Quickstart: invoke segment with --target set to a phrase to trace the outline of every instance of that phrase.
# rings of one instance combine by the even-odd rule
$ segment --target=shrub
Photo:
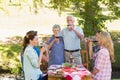
[[[113,41],[114,43],[114,48],[115,60],[116,60],[114,64],[113,62],[113,67],[118,68],[120,68],[119,62],[120,64],[120,58],[119,60],[120,56],[119,53],[120,55],[120,47],[119,49],[120,45],[120,31],[111,31],[110,33]]]
[[[3,43],[5,44],[0,44],[0,62],[1,62],[0,66],[3,66],[0,68],[4,69],[12,71],[11,72],[11,73],[16,74],[21,74],[21,70],[22,72],[21,68],[20,57],[19,55],[21,47],[20,44],[11,44]]]
[[[110,34],[112,38],[112,39],[114,42],[119,41],[120,41],[120,31],[111,31]]]

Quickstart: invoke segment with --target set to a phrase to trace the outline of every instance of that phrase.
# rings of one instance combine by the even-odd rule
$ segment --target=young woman
[[[38,57],[36,50],[35,51],[34,46],[37,46],[38,44],[38,39],[37,32],[35,31],[29,31],[24,38],[23,43],[23,51],[22,49],[23,53],[23,59],[24,57],[23,63],[23,67],[25,76],[25,80],[42,80],[42,71],[40,70],[40,66],[43,53],[44,51],[45,53],[45,48],[44,47],[42,48],[40,53],[40,57]]]
[[[101,49],[97,52],[93,54],[92,53],[92,47],[91,49],[92,45],[92,40],[90,43],[89,41],[89,46],[90,52],[92,56],[92,57],[94,60],[94,65],[92,75],[93,73],[93,80],[111,80],[111,71],[112,73],[111,63],[114,62],[114,53],[113,42],[112,42],[110,34],[108,32],[100,31],[102,32],[97,32],[96,34],[96,38],[98,41],[98,45],[100,48]]]

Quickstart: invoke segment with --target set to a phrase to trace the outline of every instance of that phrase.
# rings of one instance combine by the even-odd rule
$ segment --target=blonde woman
[[[92,57],[94,60],[94,65],[92,73],[93,75],[93,80],[111,80],[111,71],[112,73],[111,63],[114,62],[114,52],[113,43],[111,39],[111,37],[109,33],[104,31],[100,31],[102,32],[97,32],[96,34],[96,38],[98,42],[98,47],[99,45],[100,49],[98,52],[92,54],[92,47],[91,49],[92,45],[92,41],[89,42],[89,46],[90,52],[92,56]]]

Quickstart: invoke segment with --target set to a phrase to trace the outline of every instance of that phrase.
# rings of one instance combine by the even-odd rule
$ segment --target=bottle
[[[70,57],[69,57],[71,65],[72,64],[74,63],[74,59],[73,58],[72,53],[70,53]]]

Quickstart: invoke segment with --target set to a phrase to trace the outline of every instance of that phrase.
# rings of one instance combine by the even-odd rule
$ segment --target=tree
[[[111,20],[109,21],[120,18],[120,0],[50,0],[49,3],[49,7],[54,9],[58,10],[58,11],[60,14],[65,11],[68,12],[70,13],[68,14],[71,14],[78,18],[78,23],[79,25],[83,24],[83,29],[86,37],[87,36],[95,34],[96,31],[103,29],[107,30],[107,29],[104,23],[108,20]]]
[[[0,0],[0,10],[5,11],[6,11],[7,14],[8,12],[6,7],[13,6],[21,8],[28,6],[29,6],[29,12],[37,14],[38,12],[39,14],[39,10],[43,5],[43,3],[45,6],[45,7],[56,9],[60,15],[63,12],[68,12],[76,17],[77,17],[78,21],[79,26],[80,25],[83,25],[83,29],[85,34],[85,36],[93,35],[98,30],[104,29],[108,30],[107,29],[105,25],[105,23],[108,19],[109,21],[120,18],[120,0],[47,0],[48,1],[49,4],[47,4],[47,7],[44,3],[44,1],[47,1],[45,0]]]
[[[0,11],[2,11],[7,14],[9,14],[9,12],[8,8],[11,7],[15,7],[20,9],[18,10],[21,10],[25,7],[30,7],[28,9],[30,10],[27,10],[31,13],[37,14],[38,12],[39,14],[39,10],[43,5],[43,4],[42,0],[0,0]]]

